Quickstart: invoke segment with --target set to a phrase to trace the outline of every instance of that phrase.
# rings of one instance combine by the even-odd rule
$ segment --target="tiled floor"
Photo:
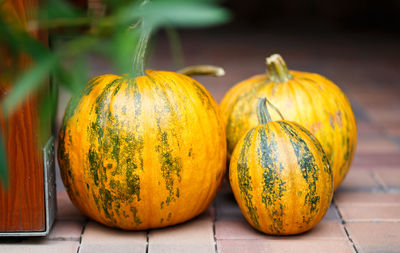
[[[359,142],[353,166],[342,185],[335,194],[333,203],[323,221],[310,231],[301,235],[277,237],[264,235],[252,229],[244,219],[226,182],[214,202],[204,214],[188,222],[168,228],[139,232],[128,232],[108,228],[86,218],[72,205],[58,180],[58,209],[57,220],[49,236],[45,238],[26,238],[22,240],[9,239],[0,241],[0,252],[77,252],[81,253],[94,252],[152,252],[202,252],[206,253],[287,252],[400,252],[400,60],[400,52],[393,40],[374,40],[365,45],[365,37],[333,36],[311,36],[295,37],[256,33],[250,37],[231,34],[209,36],[205,45],[203,31],[183,38],[188,64],[205,63],[219,64],[225,67],[228,76],[220,79],[205,77],[199,79],[219,101],[228,88],[245,77],[264,71],[264,57],[268,54],[279,52],[286,58],[289,67],[321,73],[339,84],[351,101],[357,118]],[[165,46],[161,46],[152,62],[153,67],[166,66],[171,62]],[[108,68],[101,62],[95,61],[93,74],[107,72]]]

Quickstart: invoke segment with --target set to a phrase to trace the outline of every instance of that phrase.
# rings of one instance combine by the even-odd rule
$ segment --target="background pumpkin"
[[[63,182],[74,205],[91,218],[106,225],[126,229],[137,230],[162,227],[186,221],[204,211],[215,196],[226,170],[226,139],[223,121],[218,105],[206,89],[195,80],[185,75],[172,72],[149,70],[144,73],[143,59],[150,31],[143,29],[134,62],[134,76],[102,75],[92,79],[80,95],[72,98],[67,108],[59,136],[58,158]]]
[[[315,226],[323,217],[328,209],[332,199],[333,187],[333,177],[327,158],[318,140],[307,130],[296,123],[287,121],[271,121],[265,104],[266,98],[260,100],[258,107],[260,124],[247,132],[241,139],[234,150],[230,163],[229,176],[232,190],[242,212],[248,222],[256,229],[265,233],[279,235],[297,234],[308,230]]]
[[[349,169],[352,161],[357,141],[357,132],[355,118],[350,103],[339,87],[327,79],[317,74],[288,70],[282,58],[278,55],[273,55],[267,59],[268,74],[256,75],[239,83],[228,91],[221,103],[221,107],[226,123],[226,130],[228,150],[228,155],[230,155],[238,141],[248,130],[257,125],[257,121],[255,105],[259,97],[267,97],[282,113],[285,119],[299,123],[314,134],[320,142],[329,160],[333,173],[335,189],[339,186]],[[277,119],[276,113],[272,111],[271,115],[273,119]]]

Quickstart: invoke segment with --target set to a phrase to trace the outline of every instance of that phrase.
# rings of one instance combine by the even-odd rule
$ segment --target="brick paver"
[[[400,221],[400,194],[396,193],[365,193],[355,192],[357,193],[341,192],[337,192],[335,196],[335,202],[343,220],[347,222],[361,222],[372,221],[376,222],[383,221],[391,221],[396,222]]]
[[[378,222],[372,223],[356,223],[346,224],[346,227],[359,252],[362,253],[383,253],[381,252],[389,253],[391,252],[396,253],[400,251],[400,223]]]
[[[377,137],[382,137],[384,136],[383,131],[383,129],[370,122],[369,122],[362,120],[357,120],[357,132],[358,136],[362,138],[365,137],[372,137],[370,136]],[[360,146],[360,143],[358,143],[358,146]]]
[[[324,217],[322,221],[322,222],[327,221],[333,221],[340,222],[340,218],[336,208],[332,203],[331,205]]]
[[[398,191],[400,192],[400,169],[396,170],[397,169],[389,169],[385,170],[377,170],[376,169],[375,174],[378,179],[384,186],[387,190]]]
[[[0,252],[9,253],[55,253],[53,252],[60,253],[76,253],[79,247],[79,241],[55,241],[43,239],[34,238],[32,239],[26,240],[21,243],[0,243]]]
[[[385,193],[375,193],[355,192],[337,192],[334,197],[335,203],[339,206],[343,204],[349,204],[368,205],[372,204],[391,205],[398,203],[400,203],[400,193],[391,193],[393,194]]]
[[[356,151],[357,154],[387,154],[389,153],[400,154],[400,147],[388,137],[363,137],[365,138],[360,138],[358,139],[358,143]]]
[[[146,253],[147,241],[146,232],[126,231],[110,228],[92,221],[90,221],[86,226],[84,232],[82,236],[82,240],[79,253],[90,253],[94,252],[99,253],[123,253],[127,252],[138,253]]]
[[[366,170],[361,170],[351,169],[346,176],[342,183],[338,189],[338,191],[378,191],[380,190],[380,186],[378,182],[374,179],[374,175],[372,171]]]
[[[367,108],[366,111],[370,119],[376,122],[383,123],[389,123],[400,124],[400,108],[392,107],[388,107],[386,106],[382,108],[374,108],[376,107]]]
[[[247,240],[253,239],[262,240],[273,240],[279,237],[264,234],[253,229],[248,223],[241,221],[217,221],[215,225],[216,235],[217,240],[238,240],[242,239]],[[348,240],[342,224],[335,222],[327,222],[321,222],[309,231],[299,235],[295,236],[297,239],[310,240],[316,239],[337,240]],[[281,238],[293,238],[294,236],[281,236]]]
[[[365,169],[369,170],[390,169],[400,169],[400,155],[395,153],[362,154],[357,153],[354,158],[354,160],[352,164],[352,169]]]
[[[47,238],[51,240],[68,240],[79,241],[81,236],[82,230],[84,224],[82,222],[78,221],[69,221],[57,220],[53,226],[53,227],[50,233]]]
[[[355,253],[352,245],[349,241],[343,240],[336,241],[320,240],[303,240],[283,238],[278,238],[274,240],[219,240],[217,244],[218,252],[221,253],[292,253],[319,253],[323,252],[332,253]]]
[[[178,253],[184,253],[188,252],[199,253],[215,253],[215,248],[212,219],[205,217],[199,217],[195,219],[182,224],[162,229],[151,230],[148,235],[149,239],[149,252]]]
[[[381,221],[387,221],[400,222],[400,203],[396,204],[390,205],[368,204],[341,205],[338,207],[343,219],[347,222],[359,222],[372,221],[376,222]]]
[[[219,194],[217,196],[215,201],[216,211],[216,219],[219,220],[232,220],[245,221],[245,219],[240,209],[237,204],[233,194],[230,188],[228,180],[226,179]]]
[[[58,191],[57,194],[57,216],[56,216],[58,220],[75,220],[84,221],[86,218],[72,203],[67,194],[65,190],[63,191]]]

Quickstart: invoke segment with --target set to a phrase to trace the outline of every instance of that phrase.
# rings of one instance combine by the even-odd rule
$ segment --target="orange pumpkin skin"
[[[203,212],[214,198],[224,176],[226,167],[226,140],[223,122],[218,106],[206,89],[193,79],[187,76],[173,72],[146,70],[147,74],[133,79],[112,75],[104,75],[93,78],[80,97],[74,97],[68,105],[59,137],[58,159],[64,184],[74,205],[91,218],[106,225],[129,230],[139,230],[163,227],[187,221]]]
[[[246,220],[256,229],[267,234],[280,235],[298,234],[313,228],[325,215],[332,199],[333,191],[333,178],[329,163],[318,140],[307,130],[294,122],[284,121],[275,121],[252,128],[244,135],[238,143],[232,155],[229,170],[230,184],[236,200]]]
[[[226,132],[229,157],[238,141],[248,130],[257,125],[256,109],[255,104],[260,97],[267,97],[280,111],[286,120],[296,122],[308,129],[320,142],[329,160],[333,173],[335,189],[337,189],[347,173],[352,162],[357,142],[357,132],[355,118],[350,103],[339,87],[327,79],[317,74],[294,71],[289,71],[292,79],[281,81],[270,81],[271,74],[257,75],[241,82],[229,90],[223,99],[220,106],[226,123]],[[279,119],[275,112],[271,112],[272,119]]]

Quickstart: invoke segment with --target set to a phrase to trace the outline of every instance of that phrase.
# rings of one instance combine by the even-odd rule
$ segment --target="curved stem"
[[[141,27],[141,33],[139,39],[136,46],[135,54],[133,60],[133,74],[132,72],[133,77],[137,77],[145,75],[145,71],[144,66],[145,56],[147,47],[151,32],[151,28],[145,25],[143,20],[142,22]]]
[[[283,116],[280,112],[268,99],[264,97],[259,100],[257,110],[257,115],[259,123],[260,124],[266,124],[272,121],[271,117],[268,110],[268,106],[272,107],[272,109],[276,111],[279,116],[280,116],[282,120],[284,120]]]
[[[274,54],[266,58],[266,61],[268,69],[270,80],[272,82],[280,83],[281,82],[285,82],[289,80],[294,79],[293,78],[288,69],[282,57],[278,54]]]
[[[184,68],[177,71],[179,73],[184,74],[189,76],[202,75],[211,75],[216,77],[220,77],[225,75],[225,72],[223,68],[221,67],[210,65],[191,65],[193,66],[188,66]]]
[[[259,124],[267,124],[267,123],[272,121],[266,105],[267,98],[263,97],[265,98],[261,98],[258,103],[257,113]]]

